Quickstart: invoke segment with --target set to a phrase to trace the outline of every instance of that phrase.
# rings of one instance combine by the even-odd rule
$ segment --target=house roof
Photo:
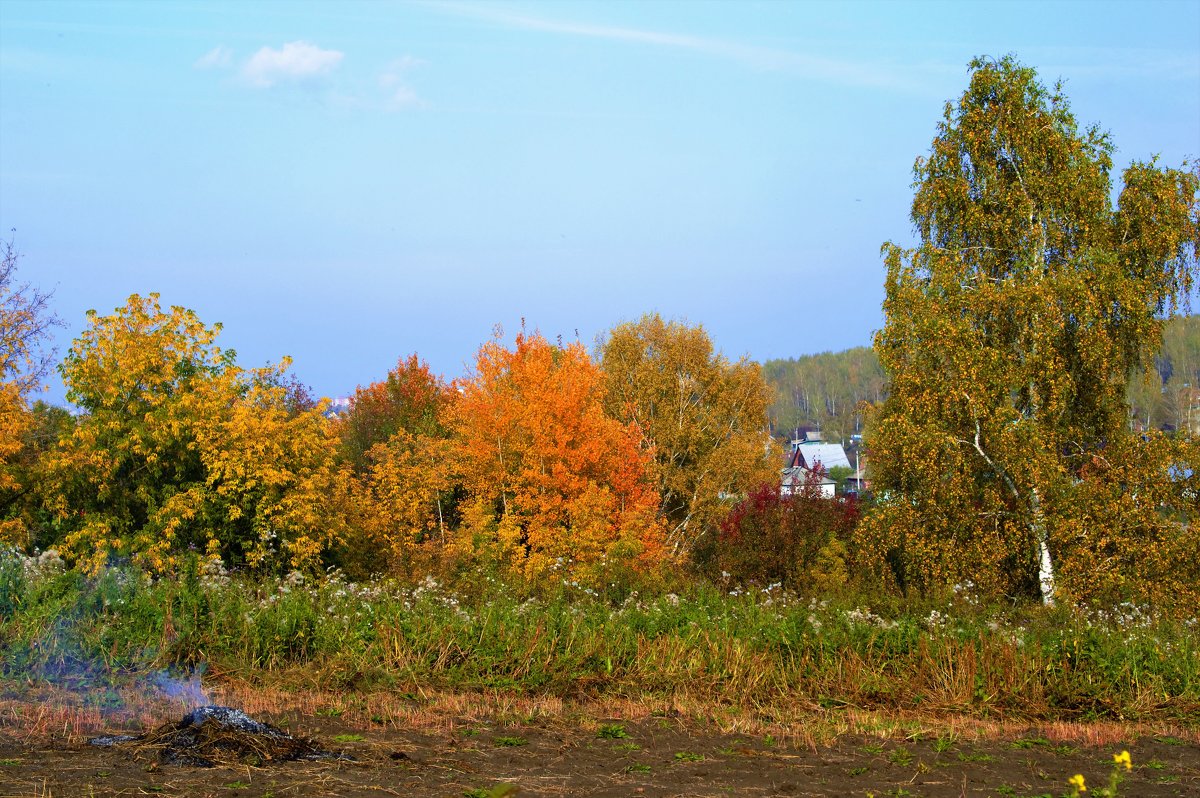
[[[834,443],[803,443],[797,446],[797,454],[802,458],[802,463],[795,463],[810,468],[815,468],[819,464],[825,468],[826,472],[830,469],[840,466],[849,468],[853,468],[842,446]]]
[[[786,487],[794,487],[804,485],[809,477],[809,472],[805,469],[801,467],[790,467],[782,470],[782,485]],[[823,485],[836,484],[835,481],[826,476],[822,476],[819,484]]]

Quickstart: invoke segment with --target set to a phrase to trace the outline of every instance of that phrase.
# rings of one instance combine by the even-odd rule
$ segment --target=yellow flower
[[[1114,762],[1119,765],[1123,764],[1126,770],[1130,771],[1132,768],[1130,753],[1126,750],[1118,754],[1113,755]]]
[[[1084,776],[1080,774],[1077,774],[1069,779],[1069,783],[1076,789],[1076,793],[1085,792],[1087,791]]]

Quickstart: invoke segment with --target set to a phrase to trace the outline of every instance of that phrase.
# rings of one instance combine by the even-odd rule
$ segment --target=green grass
[[[604,695],[669,699],[677,695],[755,709],[794,704],[796,695],[819,696],[830,707],[952,712],[981,717],[1001,714],[1040,718],[1200,719],[1200,637],[1183,623],[1162,619],[1143,626],[1118,626],[1070,609],[867,595],[832,596],[825,600],[748,591],[735,595],[702,583],[678,588],[684,595],[592,595],[569,584],[539,591],[482,573],[464,576],[455,591],[434,582],[351,584],[335,576],[289,584],[285,580],[236,574],[226,585],[206,584],[193,569],[155,580],[127,568],[110,568],[95,578],[72,572],[29,579],[0,552],[0,647],[7,651],[0,672],[10,678],[75,680],[99,701],[112,673],[216,665],[223,672],[262,683],[287,673],[304,672],[304,682],[330,689],[371,689],[419,683],[430,689],[502,690],[535,695]],[[933,629],[925,622],[934,608],[947,620]],[[318,713],[334,717],[345,710],[334,706]]]

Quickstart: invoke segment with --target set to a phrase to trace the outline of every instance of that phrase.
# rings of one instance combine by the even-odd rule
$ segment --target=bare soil
[[[612,797],[639,796],[1052,796],[1071,794],[1067,779],[1082,773],[1093,791],[1107,783],[1114,753],[1128,749],[1135,767],[1122,777],[1121,796],[1200,796],[1200,734],[1176,729],[1082,725],[968,727],[928,721],[915,733],[913,723],[876,723],[876,730],[812,735],[797,726],[773,726],[777,734],[763,733],[761,725],[747,724],[744,732],[730,731],[729,716],[707,719],[670,710],[641,712],[626,707],[620,719],[561,705],[552,711],[512,712],[512,705],[488,716],[485,699],[446,704],[434,711],[385,712],[386,700],[358,701],[350,711],[314,701],[253,716],[352,756],[356,761],[287,762],[202,768],[163,764],[150,746],[92,747],[85,742],[87,733],[141,733],[151,719],[169,720],[166,707],[141,707],[138,712],[88,714],[84,709],[60,712],[11,693],[0,702],[0,796],[144,796],[428,796],[462,798],[488,795]],[[815,716],[811,722],[825,730],[848,727],[840,721]],[[512,784],[516,792],[495,789]]]

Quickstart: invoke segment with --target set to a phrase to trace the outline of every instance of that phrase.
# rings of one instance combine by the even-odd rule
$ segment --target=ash
[[[87,742],[93,746],[130,748],[135,751],[157,748],[159,761],[166,764],[200,767],[234,764],[262,765],[271,762],[306,760],[354,760],[348,755],[321,749],[315,741],[294,737],[278,727],[257,720],[234,708],[219,706],[204,706],[192,710],[175,723],[168,723],[142,735],[109,735],[92,738]]]

